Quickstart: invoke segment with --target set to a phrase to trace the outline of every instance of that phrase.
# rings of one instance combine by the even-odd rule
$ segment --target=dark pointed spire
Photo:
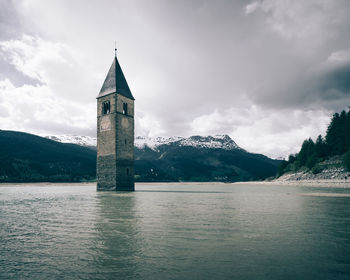
[[[134,98],[130,90],[126,80],[119,63],[116,54],[116,47],[115,50],[115,56],[112,64],[109,70],[102,87],[99,94],[97,98],[107,95],[111,93],[117,93],[134,100]]]

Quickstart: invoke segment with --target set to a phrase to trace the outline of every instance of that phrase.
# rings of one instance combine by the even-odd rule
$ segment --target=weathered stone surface
[[[116,160],[115,155],[108,155],[106,156],[98,156],[97,159],[97,190],[103,190],[105,191],[114,190],[115,192],[116,188],[117,177],[116,175],[117,171],[116,170]]]
[[[118,86],[112,85],[109,79],[108,88],[115,88],[117,91],[100,94],[97,98],[97,190],[106,191],[114,190],[119,191],[134,191],[134,99],[131,94],[126,96],[125,92],[118,92]],[[103,103],[110,101],[110,112],[103,114]],[[119,64],[115,62],[111,65],[117,67],[115,71],[121,71]],[[114,79],[114,82],[118,82],[118,79]],[[118,74],[124,77],[122,73]],[[110,69],[108,76],[112,70]],[[125,89],[125,84],[122,88]]]

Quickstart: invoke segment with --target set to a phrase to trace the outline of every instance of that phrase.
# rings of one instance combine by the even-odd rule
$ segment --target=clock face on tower
[[[111,127],[110,116],[108,115],[104,116],[103,116],[100,123],[100,131],[107,131],[111,129]]]
[[[123,119],[122,117],[121,124],[124,129],[125,128],[129,128],[129,119],[125,117]]]

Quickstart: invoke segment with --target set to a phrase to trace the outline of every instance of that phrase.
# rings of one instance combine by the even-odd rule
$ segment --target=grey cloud
[[[17,87],[22,86],[25,84],[34,85],[38,85],[42,84],[41,82],[35,79],[33,79],[25,75],[21,72],[17,70],[14,66],[4,59],[4,54],[2,54],[0,49],[0,68],[1,70],[0,74],[0,78],[3,79],[7,78],[8,79]]]
[[[350,63],[348,63],[330,71],[321,76],[319,80],[319,88],[321,93],[326,93],[330,91],[336,91],[340,93],[342,95],[346,95],[350,94]],[[325,95],[326,98],[329,98],[329,96]]]
[[[5,118],[9,116],[10,115],[8,109],[4,106],[0,105],[0,116],[1,118]]]
[[[19,39],[26,30],[22,25],[20,16],[17,10],[15,1],[9,0],[0,0],[0,41]],[[17,86],[21,86],[25,84],[29,84],[34,85],[39,83],[39,81],[31,79],[19,71],[12,65],[6,60],[6,55],[0,50],[0,78],[7,78],[11,80],[13,84]]]
[[[22,27],[20,21],[19,15],[15,7],[15,2],[11,0],[1,0],[0,3],[0,40],[4,40],[12,38],[18,38],[21,34]]]
[[[76,126],[72,126],[68,124],[64,123],[57,123],[51,120],[44,121],[36,120],[34,121],[30,121],[27,125],[29,130],[30,130],[37,133],[44,134],[49,134],[58,135],[62,134],[81,135],[96,137],[96,129],[88,128],[80,128]]]
[[[31,34],[38,34],[44,40],[65,44],[75,51],[72,59],[66,58],[73,66],[50,64],[47,70],[53,78],[50,89],[65,100],[84,103],[94,102],[113,57],[114,40],[117,40],[119,60],[136,100],[136,110],[145,114],[150,112],[167,135],[190,135],[192,121],[215,112],[226,114],[233,108],[249,108],[254,105],[270,113],[283,114],[284,109],[288,112],[295,110],[319,110],[327,114],[329,110],[338,110],[347,105],[349,99],[349,66],[345,65],[319,70],[320,65],[335,51],[350,48],[350,38],[347,33],[350,28],[350,6],[348,1],[278,1],[273,0],[261,1],[247,14],[246,6],[254,1],[166,1],[162,0],[138,1],[55,1],[42,1],[39,5],[31,2],[23,8],[22,2],[15,7],[14,2],[4,1],[9,11],[2,19],[6,24],[0,27],[0,39],[17,37],[18,30]],[[232,122],[218,121],[213,129],[217,133],[224,133],[232,127],[241,128],[253,126],[256,117],[246,116],[251,122],[244,122],[241,117],[232,115]],[[33,82],[19,76],[11,68],[0,61],[1,77],[7,77],[19,85]],[[266,125],[272,134],[294,128],[292,120],[285,126],[277,121],[277,116],[271,125]],[[64,127],[52,126],[59,131],[64,131]],[[39,124],[36,128],[47,127],[47,124]],[[95,127],[91,127],[91,131],[86,131],[90,136]],[[243,111],[232,110],[233,115]],[[65,133],[74,130],[68,126]]]
[[[321,71],[317,71],[309,75],[305,75],[305,77],[300,77],[292,86],[285,91],[289,94],[289,98],[284,98],[283,102],[287,101],[289,106],[296,107],[313,107],[318,106],[329,110],[336,111],[343,109],[350,103],[350,63],[345,63],[332,68],[324,69]]]

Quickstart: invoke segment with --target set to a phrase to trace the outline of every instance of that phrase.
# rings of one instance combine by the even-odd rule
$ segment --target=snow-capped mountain
[[[82,146],[88,146],[86,147],[92,146],[96,146],[97,144],[97,139],[94,137],[87,136],[69,135],[55,135],[51,136],[43,136],[46,138],[53,140],[57,142],[66,143],[71,143],[76,144]]]
[[[135,180],[141,182],[191,181],[218,181],[231,182],[264,179],[276,174],[280,161],[271,159],[263,155],[250,153],[242,149],[227,135],[210,136],[172,137],[167,138],[163,137],[152,138],[146,137],[135,137]],[[80,145],[60,145],[50,140],[26,133],[0,130],[0,142],[5,147],[0,155],[3,159],[0,163],[0,182],[2,177],[8,181],[39,180],[59,181],[92,180],[96,170],[96,138],[92,137],[72,135],[45,136],[58,142],[73,143]],[[18,161],[27,163],[18,166]],[[9,174],[15,174],[10,179]],[[40,150],[40,155],[35,154]],[[8,164],[11,157],[12,163]]]
[[[164,145],[168,145],[173,144],[179,146],[188,146],[200,148],[208,148],[229,150],[238,149],[242,149],[227,135],[217,135],[213,136],[203,136],[179,137],[176,136],[172,137],[152,137],[137,136],[135,139],[135,146],[140,149],[141,149],[147,146],[155,151],[159,146]],[[47,138],[59,142],[66,143],[70,143],[77,144],[83,146],[96,146],[97,141],[95,137],[86,136],[68,135],[55,135],[53,136],[44,136]]]
[[[181,137],[154,137],[154,138],[138,136],[135,139],[135,146],[140,149],[146,146],[154,150],[158,147],[162,145],[167,145],[174,144],[178,146],[190,146],[200,148],[209,148],[230,150],[235,149],[242,149],[227,135],[217,135],[213,136],[192,136],[187,138]]]

